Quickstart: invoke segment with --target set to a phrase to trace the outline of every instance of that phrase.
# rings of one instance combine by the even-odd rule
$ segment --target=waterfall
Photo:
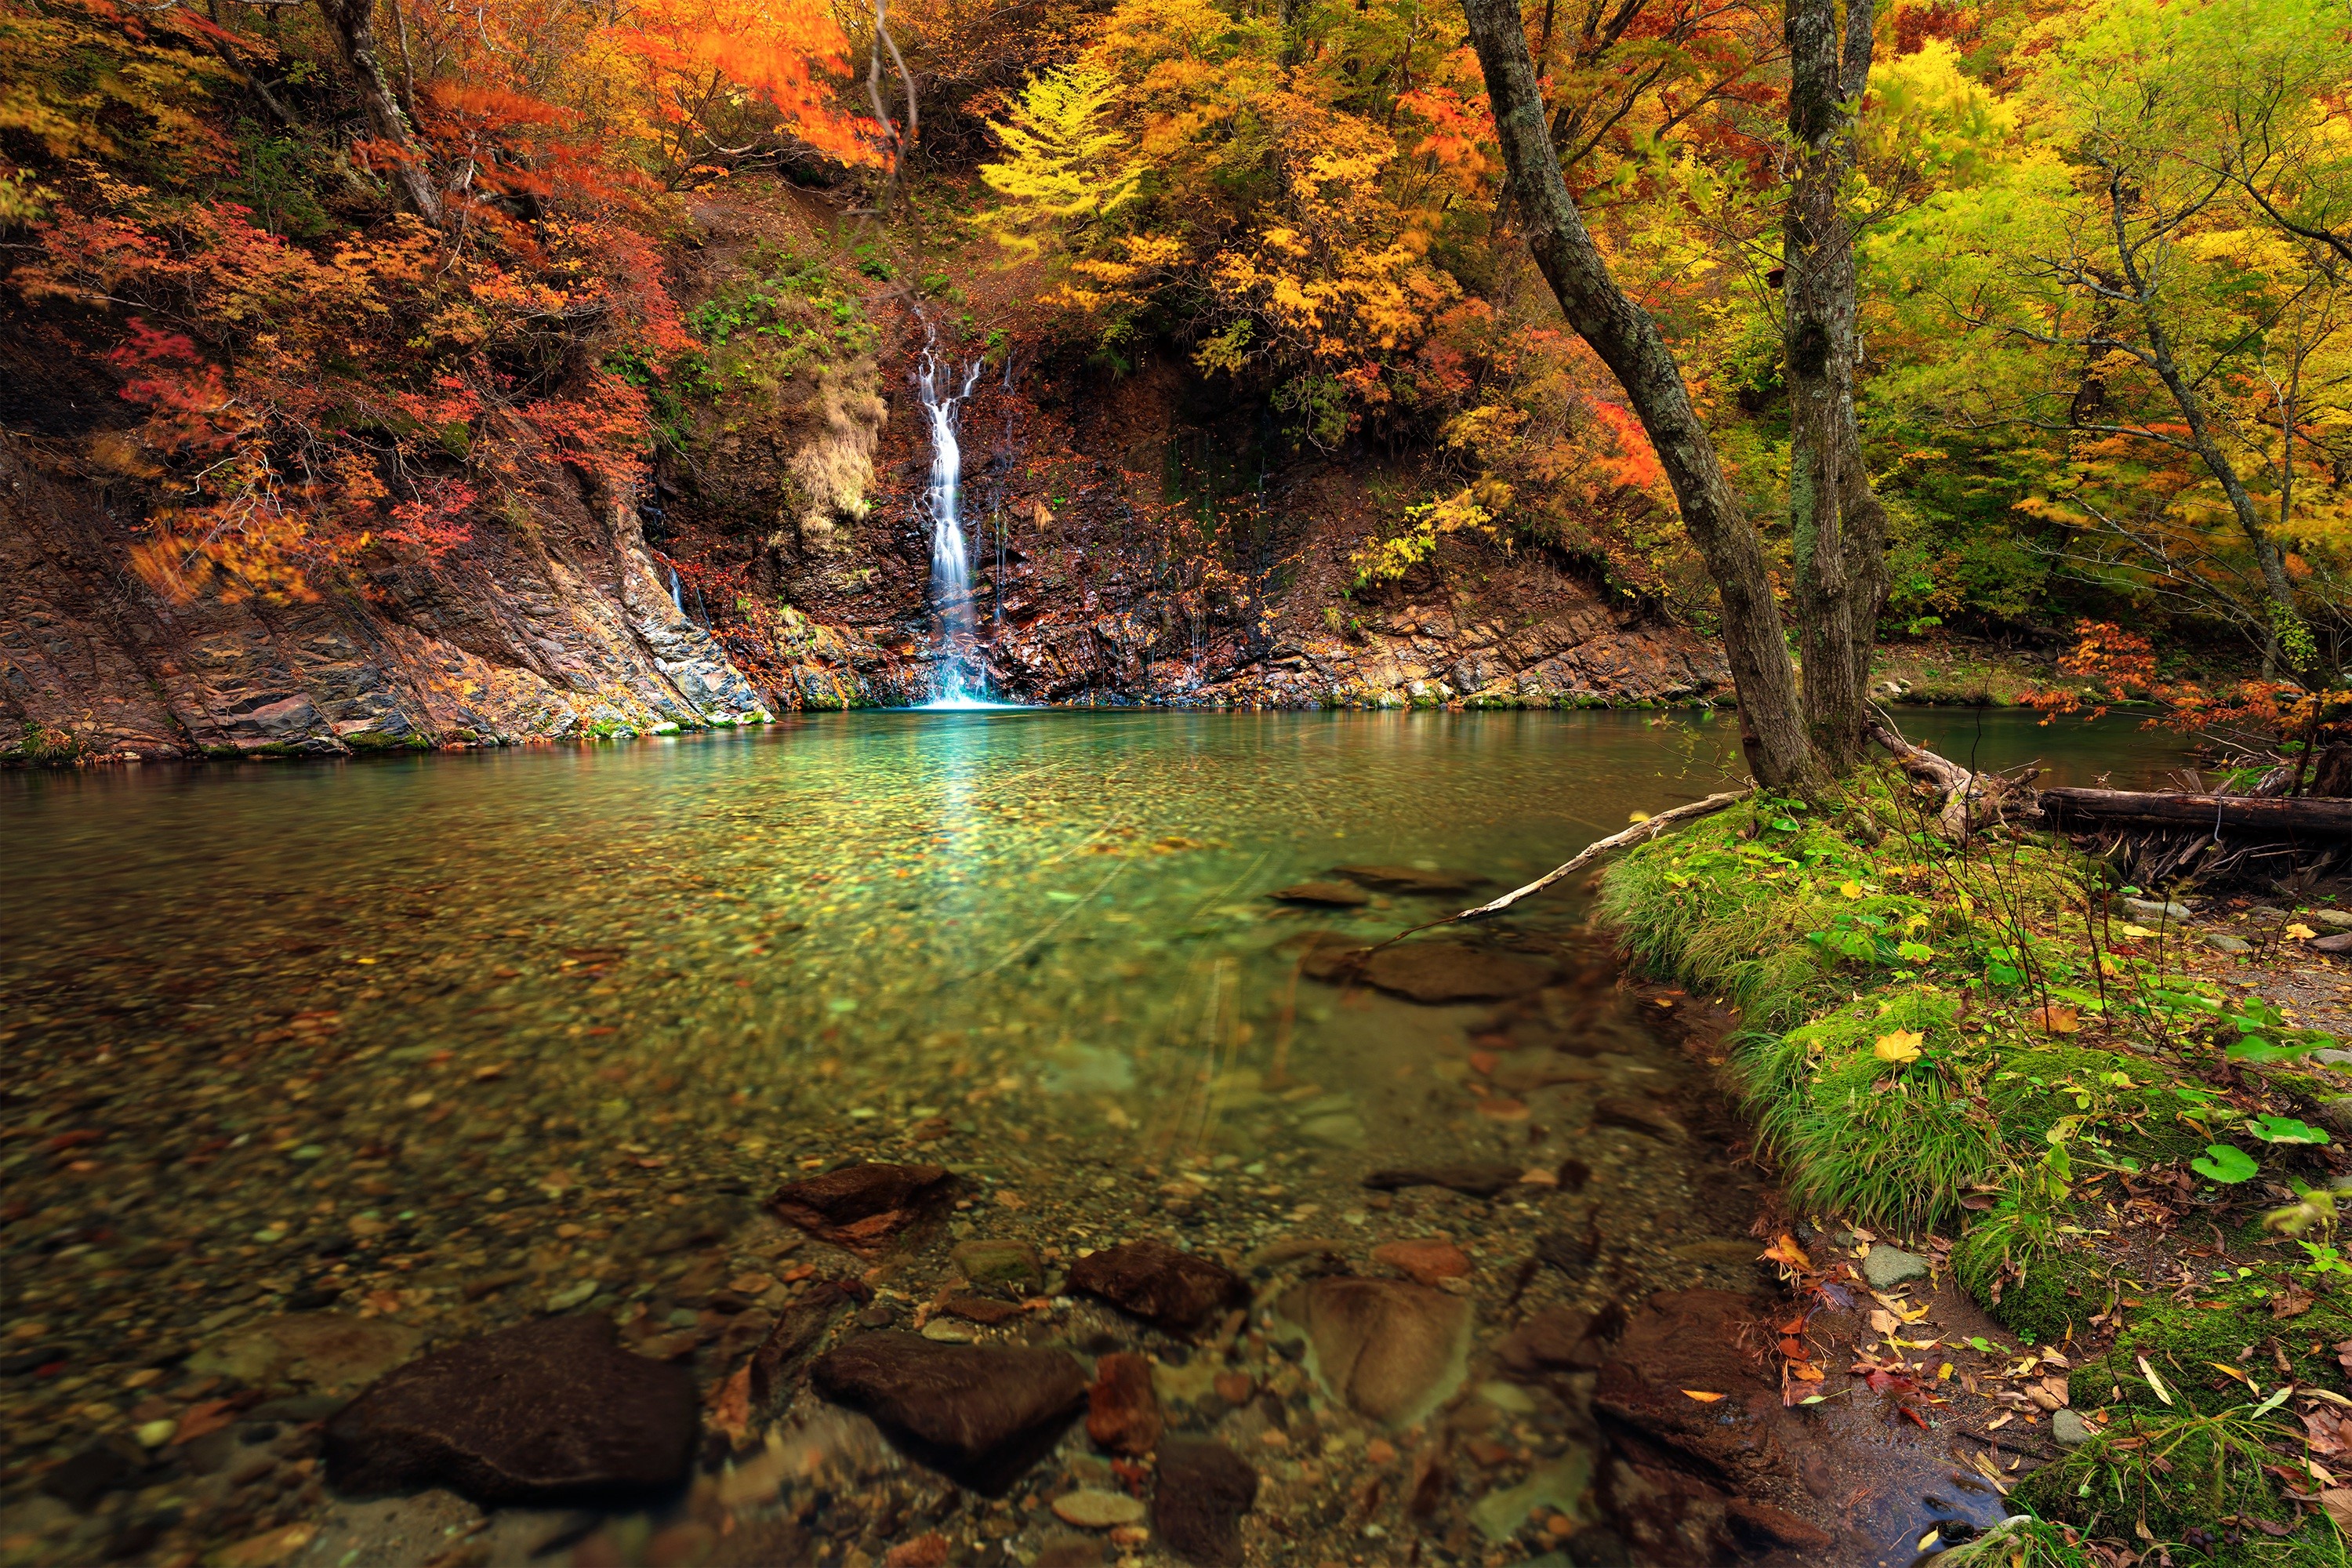
[[[958,430],[959,408],[973,391],[982,367],[975,361],[958,376],[933,349],[926,349],[914,380],[930,426],[932,456],[924,501],[932,533],[931,596],[938,619],[940,651],[932,684],[931,708],[969,708],[992,706],[987,700],[985,674],[979,658],[968,548],[959,513],[961,456]]]
[[[684,615],[684,610],[680,581],[674,565],[668,568],[669,588],[675,607],[680,615]]]

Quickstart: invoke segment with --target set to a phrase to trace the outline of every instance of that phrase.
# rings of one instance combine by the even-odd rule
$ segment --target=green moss
[[[2029,1476],[2011,1495],[2011,1504],[2098,1538],[2173,1543],[2168,1560],[2176,1563],[2276,1564],[2280,1568],[2319,1568],[2347,1562],[2344,1542],[2323,1512],[2300,1510],[2279,1496],[2262,1467],[2275,1460],[2265,1444],[2293,1439],[2294,1433],[2275,1415],[2254,1419],[2242,1403],[2228,1413],[2151,1419],[2125,1415],[2111,1422],[2107,1436],[2088,1443]],[[2273,1536],[2252,1520],[2268,1521],[2287,1532]]]
[[[2055,1221],[2011,1208],[1969,1229],[1948,1257],[1957,1281],[2000,1323],[2028,1343],[2051,1344],[2064,1341],[2071,1331],[2079,1331],[2107,1305],[2107,1281],[2089,1256],[2061,1242]]]

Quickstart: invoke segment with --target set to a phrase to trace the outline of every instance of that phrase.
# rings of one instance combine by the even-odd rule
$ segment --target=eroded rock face
[[[1237,1568],[1244,1561],[1239,1522],[1254,1504],[1258,1484],[1255,1469],[1223,1443],[1174,1438],[1161,1445],[1158,1456],[1158,1476],[1152,1506],[1152,1525],[1166,1546],[1184,1561],[1210,1568]]]
[[[935,1222],[952,1201],[957,1181],[939,1165],[864,1163],[784,1185],[769,1201],[769,1208],[781,1218],[815,1237],[865,1256],[879,1256],[904,1235]]]
[[[1370,1419],[1399,1429],[1421,1420],[1460,1387],[1465,1373],[1473,1311],[1467,1300],[1424,1286],[1395,1280],[1339,1277],[1308,1281],[1282,1299],[1281,1315],[1306,1331],[1312,1370],[1328,1394]]]
[[[692,1376],[683,1369],[639,1357],[621,1349],[611,1320],[595,1315],[541,1320],[439,1351],[377,1379],[328,1424],[323,1443],[330,1480],[340,1489],[366,1496],[442,1486],[485,1504],[550,1504],[647,1495],[682,1484],[700,1426]]]
[[[1507,998],[1527,994],[1541,988],[1554,975],[1552,965],[1534,958],[1451,942],[1429,942],[1401,944],[1373,952],[1360,966],[1361,978],[1377,988],[1418,1003],[1433,1005]]]
[[[335,592],[271,608],[204,595],[171,603],[128,569],[123,523],[83,487],[49,478],[13,453],[0,454],[0,722],[12,737],[29,722],[57,731],[85,754],[165,757],[200,750],[334,754],[466,740],[501,741],[760,722],[770,710],[716,641],[672,602],[631,511],[553,483],[536,490],[530,531],[480,519],[462,560],[390,565],[370,577],[368,595]]]
[[[1244,1282],[1220,1265],[1155,1240],[1144,1240],[1100,1250],[1076,1261],[1069,1272],[1069,1287],[1100,1298],[1168,1331],[1183,1334],[1199,1332],[1228,1310],[1247,1304],[1248,1289]]]
[[[824,1398],[866,1415],[910,1458],[973,1489],[998,1496],[1050,1448],[1087,1400],[1088,1382],[1081,1364],[1066,1352],[1029,1347],[949,1345],[896,1331],[858,1335],[817,1360],[811,1368],[812,1384]]]

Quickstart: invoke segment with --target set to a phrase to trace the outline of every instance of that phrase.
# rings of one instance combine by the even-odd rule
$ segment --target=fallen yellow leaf
[[[1701,1403],[1712,1403],[1724,1399],[1727,1395],[1721,1393],[1700,1391],[1685,1389],[1681,1391],[1687,1396]]]
[[[1635,825],[1643,824],[1651,820],[1651,814],[1638,810],[1629,813],[1629,823]]]
[[[2074,1006],[2050,1005],[2037,1010],[2030,1016],[2033,1026],[2045,1033],[2060,1035],[2078,1032],[2080,1028],[2079,1009]]]
[[[1865,896],[1864,890],[1859,883],[1851,880],[1843,884],[1839,889],[1842,896],[1849,900],[1860,900]]]
[[[2302,940],[2308,940],[2317,936],[2316,931],[2298,921],[2285,926],[2284,934],[2288,937]]]
[[[1917,1031],[1899,1029],[1876,1038],[1873,1052],[1880,1059],[1893,1063],[1909,1063],[1920,1058],[1925,1036]]]

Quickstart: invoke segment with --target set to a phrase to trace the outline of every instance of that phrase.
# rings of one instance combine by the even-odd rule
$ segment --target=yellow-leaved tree
[[[1056,68],[1033,78],[1005,120],[989,124],[1006,150],[1003,161],[981,165],[981,176],[1003,199],[978,220],[1007,249],[1024,258],[1083,247],[1100,234],[1106,218],[1136,197],[1143,177],[1143,163],[1130,157],[1131,143],[1125,132],[1105,121],[1105,114],[1121,89],[1108,71],[1084,65]]]

